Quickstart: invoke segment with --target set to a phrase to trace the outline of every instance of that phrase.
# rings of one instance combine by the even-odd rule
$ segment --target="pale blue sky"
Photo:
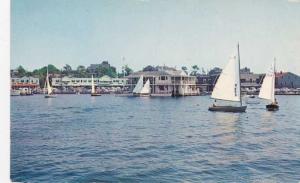
[[[92,63],[98,63],[102,60],[107,60],[119,69],[121,68],[123,55],[126,58],[124,62],[137,71],[147,65],[167,65],[180,67],[184,65],[189,66],[196,64],[207,69],[217,66],[222,67],[226,64],[229,56],[235,51],[237,42],[240,41],[241,66],[248,66],[255,72],[264,72],[272,62],[273,56],[277,58],[278,69],[295,72],[300,75],[300,0],[153,0],[12,0],[12,34],[11,48],[12,53],[11,68],[21,65],[30,70],[41,67],[47,64],[53,64],[60,67],[68,63],[72,66],[83,65],[87,66]]]

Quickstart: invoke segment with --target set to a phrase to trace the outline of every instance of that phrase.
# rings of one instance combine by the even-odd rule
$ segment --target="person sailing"
[[[216,102],[217,102],[215,98],[213,105],[213,107],[216,107]]]

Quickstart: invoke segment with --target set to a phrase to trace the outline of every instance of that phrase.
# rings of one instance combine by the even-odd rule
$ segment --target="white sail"
[[[52,92],[52,89],[50,85],[49,79],[48,68],[47,69],[47,76],[46,80],[47,84],[47,90],[49,96]]]
[[[140,92],[143,88],[143,75],[141,75],[134,89],[133,88],[133,93],[140,93]]]
[[[270,100],[271,102],[275,102],[275,72],[274,65],[272,65],[272,67],[268,69],[268,70],[264,78],[262,85],[260,89],[259,98],[266,99],[266,100]]]
[[[237,59],[236,56],[232,56],[234,57],[231,57],[227,65],[223,70],[213,90],[211,97],[215,99],[225,100],[234,101],[240,101],[240,83],[239,68],[239,64]]]
[[[93,76],[92,74],[92,88],[91,92],[92,94],[95,93],[95,88]]]
[[[143,87],[140,92],[140,94],[150,94],[151,92],[150,83],[149,79],[148,79]]]

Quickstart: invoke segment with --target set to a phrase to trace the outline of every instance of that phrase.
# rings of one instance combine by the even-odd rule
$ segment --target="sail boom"
[[[220,98],[210,97],[213,99],[225,101],[237,102],[241,102],[240,101],[239,99],[235,100],[231,100]]]

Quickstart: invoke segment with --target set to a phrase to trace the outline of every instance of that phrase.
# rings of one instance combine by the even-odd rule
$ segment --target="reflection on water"
[[[45,98],[45,100],[47,101],[47,105],[49,108],[52,104],[52,102],[53,98]]]
[[[214,117],[213,120],[216,123],[213,129],[212,133],[216,135],[221,135],[221,138],[219,138],[219,141],[222,145],[231,144],[235,143],[237,139],[236,140],[237,136],[236,135],[240,132],[237,132],[238,128],[237,127],[237,123],[239,119],[239,114],[225,113],[222,112],[218,113],[214,113]]]
[[[213,102],[207,97],[150,98],[146,97],[116,97],[109,95],[104,95],[100,97],[92,97],[88,95],[59,95],[55,98],[46,99],[42,96],[37,95],[30,97],[15,97],[11,99],[11,173],[13,181],[22,182],[185,182],[256,182],[261,180],[279,182],[296,182],[300,180],[300,132],[300,97],[279,96],[280,110],[274,113],[266,111],[264,104],[249,104],[246,113],[228,113],[208,112],[208,107]]]

